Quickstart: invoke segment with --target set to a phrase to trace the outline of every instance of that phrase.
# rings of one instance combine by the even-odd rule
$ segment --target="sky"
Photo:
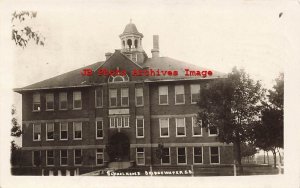
[[[300,98],[297,79],[300,55],[300,23],[300,0],[198,0],[168,0],[148,1],[106,0],[100,1],[92,0],[85,2],[80,0],[68,1],[53,1],[46,3],[26,1],[20,1],[13,3],[3,0],[0,4],[0,40],[0,62],[1,104],[16,104],[19,121],[21,118],[21,95],[12,92],[12,88],[22,87],[105,59],[105,53],[121,48],[120,35],[131,18],[138,29],[144,36],[142,45],[146,53],[151,57],[152,41],[152,35],[159,35],[160,55],[169,57],[210,69],[228,73],[235,66],[245,69],[253,79],[262,81],[264,87],[271,88],[280,72],[285,72],[285,91],[293,91],[285,93],[285,106],[289,109],[297,109],[296,100],[288,100]],[[16,46],[10,38],[11,27],[10,16],[14,10],[37,10],[37,17],[25,23],[31,25],[45,37],[45,46],[37,46],[33,42],[23,49]],[[293,130],[292,127],[296,128],[294,117],[298,117],[297,110],[287,110],[285,114],[285,123]],[[289,137],[285,136],[285,144],[298,143],[293,139],[298,137],[294,131],[288,131]],[[9,108],[1,107],[2,121],[10,121]],[[285,150],[285,161],[294,161],[296,157]],[[5,131],[1,128],[1,142],[5,139],[9,131]]]

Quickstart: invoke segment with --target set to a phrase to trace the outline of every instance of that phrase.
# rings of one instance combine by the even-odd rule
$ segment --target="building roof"
[[[159,57],[155,58],[149,58],[142,64],[136,66],[144,69],[148,69],[165,71],[169,70],[174,71],[178,71],[178,76],[169,76],[165,75],[157,76],[148,76],[143,80],[147,82],[171,81],[184,80],[193,80],[206,79],[219,78],[226,77],[226,74],[194,65],[167,57]],[[13,90],[17,92],[36,90],[49,89],[60,88],[83,87],[87,87],[92,85],[92,83],[89,76],[85,76],[81,75],[81,71],[86,68],[90,68],[95,72],[107,62],[114,63],[112,64],[119,62],[121,57],[127,59],[134,64],[136,64],[129,59],[123,54],[117,50],[107,61],[103,61],[92,64],[60,75],[32,84],[22,88],[17,88]],[[185,69],[196,71],[207,71],[209,70],[213,72],[213,75],[205,77],[199,76],[185,76]]]
[[[137,28],[135,24],[130,22],[131,23],[127,24],[122,34],[120,35],[123,36],[121,35],[134,34],[138,35],[143,36],[143,34],[139,32],[138,32]]]

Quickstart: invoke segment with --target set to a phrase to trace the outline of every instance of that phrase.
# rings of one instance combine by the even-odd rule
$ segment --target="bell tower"
[[[126,26],[122,34],[119,35],[119,36],[121,40],[121,52],[134,62],[140,64],[141,64],[148,58],[147,55],[143,49],[142,44],[143,33],[138,32],[136,25],[134,23],[133,24],[131,19],[130,18],[130,23],[126,25]]]

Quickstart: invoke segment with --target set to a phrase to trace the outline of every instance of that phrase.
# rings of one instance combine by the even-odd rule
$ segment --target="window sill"
[[[144,136],[136,136],[137,140],[138,139],[144,138]]]
[[[186,135],[176,135],[176,137],[186,137]]]
[[[216,134],[212,135],[208,135],[208,137],[217,137],[219,135],[214,135]]]
[[[59,109],[59,111],[67,111],[69,109]]]
[[[160,138],[169,138],[171,136],[160,136]]]
[[[136,105],[136,107],[144,107],[144,105]]]
[[[34,110],[31,112],[41,112],[41,110]]]
[[[175,103],[175,105],[185,105],[185,103]]]
[[[177,165],[187,165],[187,163],[177,163]]]
[[[46,139],[46,141],[54,141],[54,139]]]
[[[103,140],[103,137],[96,137],[96,140]]]
[[[54,109],[47,109],[44,111],[54,111]]]
[[[203,135],[192,135],[192,137],[203,137]]]
[[[68,141],[68,139],[60,139],[60,141]]]
[[[82,110],[82,108],[74,108],[71,110]]]
[[[165,106],[170,105],[168,103],[166,104],[158,104],[161,106]]]
[[[95,108],[100,109],[105,108],[102,106],[95,106]]]
[[[82,138],[73,138],[73,140],[82,140]]]

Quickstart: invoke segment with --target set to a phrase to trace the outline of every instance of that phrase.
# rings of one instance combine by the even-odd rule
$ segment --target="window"
[[[135,98],[136,106],[143,106],[144,104],[143,92],[143,88],[136,88],[135,91]]]
[[[185,102],[184,87],[184,85],[176,85],[175,88],[175,104],[184,104]]]
[[[185,122],[185,118],[176,118],[176,136],[180,137],[181,136],[186,136],[186,129]]]
[[[66,92],[62,92],[60,93],[59,94],[59,109],[62,110],[66,110],[68,108],[67,97],[67,93]]]
[[[144,148],[136,148],[136,161],[137,165],[144,165],[145,163],[145,157]]]
[[[81,140],[82,138],[82,122],[74,122],[73,125],[73,132],[74,140]]]
[[[137,118],[136,121],[136,137],[139,138],[143,138],[144,136],[144,119],[142,118]]]
[[[73,109],[80,109],[82,108],[82,104],[81,93],[80,91],[77,91],[73,92]]]
[[[202,164],[203,162],[202,156],[203,150],[202,152],[202,147],[194,147],[193,150],[193,160],[194,164]]]
[[[117,106],[117,89],[109,89],[109,96],[110,100],[109,100],[111,108],[112,107]]]
[[[95,93],[95,95],[96,107],[103,107],[103,91],[102,87],[98,87],[100,88],[96,88]]]
[[[160,137],[169,137],[169,119],[167,118],[161,118],[163,119],[159,119],[160,125]]]
[[[102,121],[97,121],[96,124],[96,139],[100,139],[103,138],[103,121],[101,120]]]
[[[116,128],[114,127],[120,128],[125,127],[125,128],[129,127],[129,116],[117,116],[113,117],[110,117],[110,128]]]
[[[128,88],[121,88],[121,105],[124,106],[128,106],[129,104],[129,99],[128,94],[129,96],[129,92]]]
[[[217,136],[218,134],[218,128],[214,126],[209,126],[209,136]]]
[[[186,164],[187,163],[186,160],[186,148],[184,147],[182,148],[177,148],[177,163],[180,164]]]
[[[46,153],[46,165],[49,166],[53,166],[54,164],[54,151],[52,150],[47,150]]]
[[[74,165],[81,165],[82,163],[82,150],[78,149],[75,149],[74,152]]]
[[[41,124],[33,124],[33,141],[40,141],[41,139]]]
[[[163,152],[162,158],[161,161],[162,164],[171,164],[170,157],[170,148],[163,148],[162,152]]]
[[[40,98],[40,94],[38,93],[34,94],[33,95],[33,111],[40,111],[41,109]]]
[[[133,62],[137,62],[137,54],[133,54],[132,56],[132,60]]]
[[[33,156],[32,154],[33,157],[32,162],[33,166],[40,166],[41,164],[41,151],[33,151]]]
[[[60,125],[60,140],[68,140],[68,122],[61,122]]]
[[[54,123],[46,123],[46,131],[47,129],[46,140],[50,141],[48,140],[54,140]]]
[[[99,165],[103,165],[104,163],[104,154],[103,149],[97,149],[96,152],[96,164]]]
[[[168,103],[168,86],[159,86],[159,104],[162,105],[167,105]]]
[[[210,147],[210,163],[213,164],[219,164],[220,162],[219,147]]]
[[[191,102],[192,104],[196,104],[199,98],[200,94],[200,85],[198,84],[192,84],[191,86],[190,84],[191,90]]]
[[[53,110],[54,110],[54,94],[50,93],[48,94],[46,94],[46,110],[50,111]]]
[[[60,164],[61,166],[65,166],[68,165],[68,150],[60,150]]]
[[[197,121],[197,118],[196,117],[192,117],[192,130],[193,136],[202,136],[202,121],[199,122],[199,124],[195,121]]]

